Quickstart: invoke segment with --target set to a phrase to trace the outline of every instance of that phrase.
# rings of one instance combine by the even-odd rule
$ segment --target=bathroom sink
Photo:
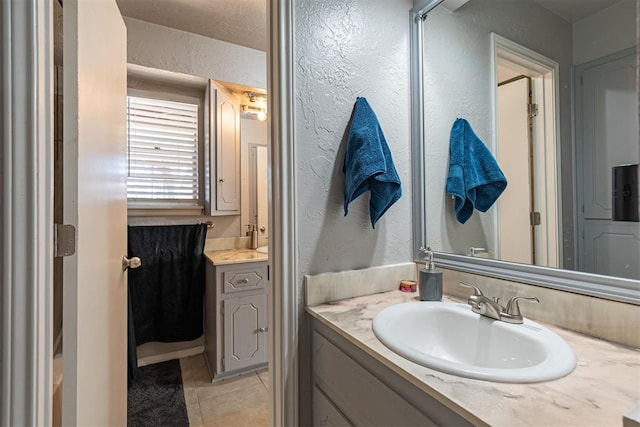
[[[268,246],[261,246],[256,249],[257,252],[261,253],[268,254]]]
[[[432,302],[418,302],[394,305],[380,311],[373,321],[373,333],[388,348],[407,359],[423,366],[447,373],[469,378],[506,383],[529,383],[547,381],[562,377],[572,372],[576,365],[576,359],[573,351],[566,341],[556,334],[538,323],[525,319],[523,324],[511,324],[490,319],[473,312],[468,305],[456,303]]]

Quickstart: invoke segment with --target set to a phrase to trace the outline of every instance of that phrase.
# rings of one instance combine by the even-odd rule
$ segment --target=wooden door
[[[126,29],[115,0],[97,0],[91,1],[65,0],[63,13],[64,35],[64,222],[77,228],[76,254],[64,260],[63,345],[64,369],[63,390],[63,425],[126,425],[127,395],[126,345],[127,309],[126,274],[122,271],[121,260],[126,253],[126,228],[127,222],[126,187]]]
[[[266,363],[266,333],[265,329],[267,325],[266,316],[266,298],[264,294],[228,299],[223,302],[224,318],[224,357],[223,370],[227,372],[259,364]]]
[[[500,251],[500,260],[530,264],[535,263],[533,232],[529,214],[533,211],[532,200],[532,176],[528,106],[530,99],[530,78],[523,77],[498,86],[497,110],[498,116],[498,136],[497,159],[499,165],[506,177],[508,184],[506,189],[498,200],[499,215],[498,220]]]
[[[625,164],[638,163],[640,154],[638,139],[638,112],[636,90],[636,53],[616,55],[579,68],[576,74],[577,98],[576,145],[578,164],[577,184],[578,204],[578,237],[579,269],[587,272],[636,279],[640,279],[640,270],[638,263],[640,256],[640,223],[612,221],[612,167]]]

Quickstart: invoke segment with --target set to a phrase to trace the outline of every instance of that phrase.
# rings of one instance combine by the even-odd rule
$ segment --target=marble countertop
[[[388,306],[417,300],[416,294],[391,291],[308,307],[307,312],[391,369],[473,423],[500,426],[527,425],[568,426],[572,425],[621,426],[623,417],[640,399],[640,350],[632,349],[589,337],[540,322],[566,340],[572,347],[578,359],[577,368],[566,377],[548,382],[529,384],[508,384],[469,379],[439,372],[413,363],[391,351],[376,338],[372,330],[372,320],[379,311]],[[449,301],[460,301],[444,297]]]
[[[268,261],[268,254],[258,252],[252,249],[229,249],[231,250],[208,251],[204,252],[205,257],[214,265],[223,265],[244,263],[253,262]]]

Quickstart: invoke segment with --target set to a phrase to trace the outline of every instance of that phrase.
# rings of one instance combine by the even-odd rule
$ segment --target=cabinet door
[[[315,427],[351,427],[352,425],[321,390],[316,386],[314,386],[312,398],[312,425]]]
[[[211,181],[210,188],[216,193],[211,195],[212,214],[219,213],[229,214],[234,213],[239,213],[240,205],[240,102],[236,97],[219,84],[211,81],[209,98],[212,105],[211,109],[215,112],[215,127],[210,128],[212,136],[210,140],[216,145],[209,151],[216,157],[210,161],[210,165],[215,165],[215,170],[210,173]]]
[[[223,302],[224,330],[224,357],[223,368],[225,372],[249,367],[267,362],[266,341],[266,330],[267,326],[266,313],[266,298],[263,294],[259,295],[228,299]]]

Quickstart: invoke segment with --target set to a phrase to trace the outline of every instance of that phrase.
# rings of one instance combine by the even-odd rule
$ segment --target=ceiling
[[[116,0],[123,15],[156,24],[181,30],[263,51],[267,49],[266,10],[266,0]],[[631,0],[533,0],[537,3],[571,23],[575,22],[601,10],[619,1],[633,1]]]
[[[251,48],[266,51],[267,43],[266,18],[266,0],[116,0],[122,15],[152,23],[185,31]]]
[[[534,0],[535,2],[571,23],[573,23],[582,19],[616,3],[622,0]],[[627,2],[632,0],[623,0]]]

